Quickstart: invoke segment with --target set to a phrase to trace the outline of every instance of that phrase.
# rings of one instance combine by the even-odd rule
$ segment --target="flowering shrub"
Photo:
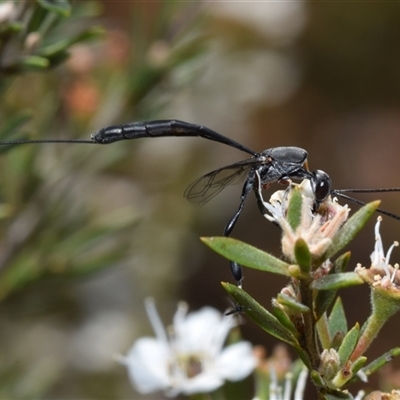
[[[394,243],[385,255],[379,231],[382,218],[378,218],[375,228],[375,248],[371,256],[372,265],[369,269],[357,265],[354,272],[345,272],[351,253],[338,254],[355,236],[378,207],[379,202],[368,203],[348,219],[349,208],[338,203],[336,199],[329,198],[315,210],[313,196],[307,180],[299,185],[292,185],[285,191],[280,191],[272,195],[270,202],[263,201],[266,212],[265,217],[279,225],[282,230],[282,251],[287,262],[239,241],[229,238],[203,238],[204,242],[225,257],[242,265],[265,272],[288,276],[289,282],[272,301],[272,313],[263,307],[244,290],[228,283],[222,283],[224,287],[245,313],[267,332],[294,348],[303,364],[307,367],[320,399],[354,399],[347,389],[349,384],[358,381],[367,381],[368,377],[400,353],[400,347],[390,350],[369,364],[365,352],[385,322],[400,309],[398,278],[398,264],[390,265],[390,258],[393,248],[399,244]],[[372,309],[371,315],[362,326],[358,322],[348,331],[346,316],[337,289],[363,284],[370,284]],[[258,398],[267,398],[263,392],[257,394]],[[361,392],[357,398],[362,398]]]

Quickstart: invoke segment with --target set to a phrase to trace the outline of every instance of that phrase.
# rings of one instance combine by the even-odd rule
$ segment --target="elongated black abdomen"
[[[250,149],[233,140],[226,137],[206,127],[177,120],[158,120],[146,122],[136,122],[106,127],[101,129],[91,136],[94,143],[107,144],[122,140],[127,140],[148,137],[201,137],[228,145],[253,155],[257,154]]]

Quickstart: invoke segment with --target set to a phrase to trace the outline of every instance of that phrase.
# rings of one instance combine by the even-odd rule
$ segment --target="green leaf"
[[[8,22],[2,21],[4,22],[0,24],[0,35],[4,36],[13,35],[20,32],[23,28],[23,24],[21,22],[17,21],[6,21]]]
[[[47,58],[51,58],[56,56],[60,53],[64,53],[73,45],[79,43],[90,41],[98,38],[104,35],[105,31],[102,27],[98,26],[94,26],[81,33],[72,37],[60,40],[54,43],[42,48],[40,51],[40,55]]]
[[[309,249],[307,244],[304,239],[300,238],[296,240],[294,251],[296,260],[301,270],[304,275],[309,276],[311,267],[312,260],[312,256]]]
[[[0,130],[0,136],[1,140],[8,140],[8,137],[21,127],[23,125],[32,119],[33,114],[30,112],[24,111],[22,111],[10,117],[6,120],[2,122],[2,126]]]
[[[318,321],[328,308],[336,296],[337,290],[319,290],[316,296],[314,304],[315,304],[315,317],[317,321]],[[347,252],[336,259],[334,265],[329,272],[329,276],[334,274],[343,272],[346,268],[350,259],[350,252]]]
[[[234,285],[227,283],[222,283],[223,288],[234,298],[237,303],[244,307],[245,313],[264,330],[273,336],[297,348],[301,348],[297,340],[291,332],[279,322],[277,318],[263,307],[247,293],[242,289]]]
[[[70,15],[71,11],[71,5],[69,1],[67,0],[37,0],[40,5],[47,10],[55,13],[62,16],[67,17]]]
[[[232,238],[222,237],[211,237],[209,238],[201,238],[202,242],[204,243],[216,252],[221,255],[232,261],[234,261],[244,266],[263,271],[289,276],[289,267],[290,265],[275,257],[252,246]]]
[[[301,303],[295,300],[294,298],[287,295],[283,293],[279,293],[277,296],[277,302],[293,311],[295,313],[306,313],[310,312],[310,308]]]
[[[35,7],[33,11],[30,15],[28,20],[26,29],[26,33],[36,32],[39,31],[41,26],[45,23],[45,21],[48,16],[48,10],[47,10],[42,7]]]
[[[360,357],[354,361],[351,367],[351,372],[353,376],[357,374],[360,369],[364,366],[367,360],[367,357],[363,356]]]
[[[324,400],[354,400],[354,398],[350,393],[341,391],[332,391],[332,393],[330,393],[324,394]]]
[[[302,208],[303,198],[301,192],[298,187],[299,186],[294,186],[291,192],[288,208],[287,215],[287,220],[293,231],[295,231],[301,222]]]
[[[325,387],[325,383],[319,372],[315,370],[314,370],[310,372],[310,377],[313,382],[314,383],[316,387],[321,388]]]
[[[344,225],[333,238],[332,242],[325,255],[326,259],[331,257],[347,245],[351,241],[352,241],[357,234],[363,227],[368,220],[376,210],[381,202],[379,201],[375,201],[365,205],[354,214]]]
[[[326,275],[320,278],[313,281],[311,285],[312,289],[323,290],[335,290],[352,286],[360,285],[364,283],[364,282],[358,274],[354,272],[348,272],[344,273],[339,273],[330,275]]]
[[[273,315],[277,318],[282,325],[291,331],[294,336],[295,336],[297,340],[300,336],[300,334],[295,326],[286,313],[278,306],[274,306],[272,311]]]
[[[348,332],[344,338],[342,343],[338,351],[339,356],[341,365],[345,365],[345,364],[348,360],[353,352],[356,345],[358,341],[360,328],[358,323],[356,323],[354,327]]]
[[[350,260],[351,252],[346,252],[340,256],[335,260],[332,272],[341,273],[345,271]]]
[[[363,372],[368,376],[372,375],[375,372],[390,362],[391,362],[394,357],[398,357],[400,354],[400,347],[397,347],[385,353],[373,361],[365,367],[363,368]]]
[[[65,51],[61,51],[49,57],[48,58],[49,64],[49,68],[53,68],[61,64],[67,60],[69,58],[70,54],[69,52]]]
[[[37,56],[31,55],[33,56],[26,56],[22,58],[19,62],[20,66],[24,69],[35,70],[41,70],[45,69],[49,67],[50,63],[48,59],[43,57]]]
[[[342,302],[339,296],[336,301],[329,317],[329,329],[330,335],[333,339],[338,333],[345,335],[348,331],[347,322]]]

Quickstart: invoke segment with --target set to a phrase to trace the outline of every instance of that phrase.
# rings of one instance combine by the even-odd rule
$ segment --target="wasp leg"
[[[224,236],[229,237],[244,207],[245,201],[249,193],[253,190],[254,180],[254,173],[250,173],[248,178],[244,184],[241,197],[241,201],[239,207],[237,211],[227,224],[224,230]],[[242,269],[241,265],[235,262],[231,261],[230,264],[231,271],[233,276],[237,282],[238,287],[242,287],[243,275]]]

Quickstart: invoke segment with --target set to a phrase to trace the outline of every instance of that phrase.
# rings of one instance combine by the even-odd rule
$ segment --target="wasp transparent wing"
[[[206,203],[222,191],[226,187],[229,185],[240,183],[248,176],[249,169],[254,166],[261,164],[259,159],[252,158],[227,166],[215,170],[201,177],[192,183],[185,191],[184,195],[190,202],[201,205]]]

